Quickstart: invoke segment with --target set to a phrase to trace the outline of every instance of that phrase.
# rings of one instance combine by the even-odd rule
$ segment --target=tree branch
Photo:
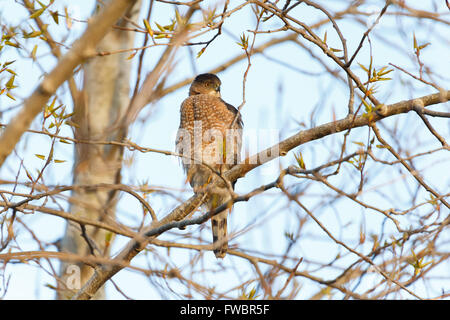
[[[377,113],[373,113],[371,120],[365,115],[355,116],[351,115],[343,119],[321,125],[307,130],[301,131],[294,135],[282,141],[278,144],[264,150],[248,158],[242,163],[234,167],[230,170],[224,173],[224,177],[230,181],[234,181],[243,176],[253,169],[263,164],[280,156],[285,156],[287,152],[298,146],[307,142],[319,139],[325,136],[353,128],[365,126],[391,116],[408,112],[412,110],[416,104],[423,103],[424,107],[431,105],[449,101],[450,99],[450,90],[439,93],[433,94],[410,100],[403,101],[389,105],[383,105]],[[278,154],[273,154],[273,150],[279,150]]]
[[[115,0],[106,5],[102,11],[94,18],[81,38],[74,43],[71,50],[64,55],[56,66],[43,80],[28,99],[26,100],[22,109],[10,123],[3,133],[0,138],[0,167],[4,162],[19,141],[22,135],[30,125],[34,118],[41,112],[42,108],[48,100],[65,81],[71,77],[73,70],[89,56],[95,49],[96,44],[102,39],[112,26],[136,0]]]

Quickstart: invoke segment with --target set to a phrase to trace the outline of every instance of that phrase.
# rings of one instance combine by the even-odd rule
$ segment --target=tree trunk
[[[75,104],[74,122],[76,123],[75,134],[75,139],[92,140],[121,140],[127,129],[117,125],[117,119],[122,116],[130,101],[130,80],[131,60],[126,60],[130,52],[94,57],[83,65],[84,79],[83,88]],[[77,144],[75,148],[76,153],[73,174],[73,186],[84,186],[100,184],[120,184],[123,149],[115,146],[91,144]],[[115,211],[117,200],[116,191],[106,188],[88,188],[83,187],[73,189],[70,212],[78,216],[105,221],[115,219]],[[61,242],[61,250],[82,255],[108,256],[111,238],[111,233],[89,226],[82,226],[76,223],[68,222],[65,235]],[[90,278],[94,271],[92,267],[82,263],[63,262],[61,266],[58,299],[68,299]],[[112,52],[133,47],[134,41],[134,33],[117,29],[112,29],[97,46],[97,50],[103,52]],[[126,13],[127,20],[123,19],[118,22],[123,27],[129,26],[129,21],[138,19],[141,2],[137,1],[133,8]],[[104,287],[96,293],[95,299],[105,299]]]

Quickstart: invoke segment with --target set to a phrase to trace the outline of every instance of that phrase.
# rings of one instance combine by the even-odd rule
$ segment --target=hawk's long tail
[[[227,229],[227,217],[229,209],[227,209],[217,214],[211,218],[212,229],[213,239],[213,250],[216,258],[224,258],[226,254],[228,248]]]
[[[226,254],[228,247],[227,224],[227,218],[228,214],[231,210],[231,208],[227,208],[211,218],[211,222],[213,239],[213,250],[216,258],[224,258]],[[217,201],[218,199],[214,199],[214,195],[208,204],[208,210],[213,210],[222,204],[229,200],[228,197],[219,199],[220,201]],[[215,198],[220,198],[219,196]]]

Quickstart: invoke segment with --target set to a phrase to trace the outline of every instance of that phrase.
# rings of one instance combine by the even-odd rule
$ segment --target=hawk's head
[[[206,74],[201,74],[196,77],[192,83],[189,90],[189,95],[204,94],[209,94],[220,98],[220,89],[221,81],[216,75],[208,73],[204,73]]]

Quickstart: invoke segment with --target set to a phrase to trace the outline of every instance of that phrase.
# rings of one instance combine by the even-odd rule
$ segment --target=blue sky
[[[287,43],[267,50],[264,55],[253,55],[246,83],[246,103],[242,109],[246,135],[259,134],[257,141],[246,141],[251,153],[261,150],[311,125],[311,112],[317,107],[314,123],[318,125],[346,116],[348,89],[344,84],[329,76],[321,65],[297,45]],[[379,69],[390,62],[417,73],[417,67],[412,50],[414,33],[419,43],[432,42],[421,54],[422,61],[433,70],[444,76],[450,74],[448,54],[448,25],[437,24],[429,20],[399,20],[386,15],[375,29],[371,37],[375,67]],[[298,217],[306,215],[279,196],[279,192],[272,190],[247,202],[237,204],[230,219],[229,231],[238,231],[259,222],[261,226],[237,237],[233,242],[243,248],[281,254],[286,246],[284,232],[295,232],[298,228]],[[318,216],[335,235],[352,243],[358,238],[360,225],[364,222],[368,233],[394,232],[393,226],[383,222],[384,216],[363,209],[348,201],[340,201],[332,206],[320,205],[319,196],[330,191],[301,181],[295,188],[306,188],[304,204],[317,210]],[[177,63],[168,84],[211,70],[243,51],[236,43],[242,33],[252,36],[247,30],[254,29],[256,20],[248,8],[232,16],[223,26],[223,35],[211,44],[203,55],[195,61],[195,71],[187,48],[179,49]],[[174,151],[175,134],[179,124],[179,105],[187,95],[188,88],[184,87],[144,109],[130,131],[131,140],[143,146]],[[133,165],[124,170],[123,183],[135,185],[148,181],[150,185],[169,189],[186,200],[193,193],[184,183],[184,174],[177,159],[158,154],[126,151],[126,157],[133,157]],[[18,59],[14,66],[18,76],[17,103],[0,96],[0,111],[16,105],[30,94],[39,82],[43,70],[49,72],[55,63],[44,44],[39,46],[40,65],[18,57],[14,50],[1,51],[0,62]],[[55,292],[44,285],[55,281],[32,263],[28,265],[8,265],[6,274],[12,275],[6,299],[52,299]],[[399,201],[394,205],[402,207],[408,199],[411,181],[394,170],[387,171],[374,163],[367,170],[380,173],[369,182],[368,189],[375,188],[374,192],[368,191],[361,196],[364,201],[386,207],[391,205],[385,193]],[[311,222],[303,230],[306,239],[295,245],[293,256],[304,257],[309,262],[305,270],[314,270],[316,262],[332,261],[337,254],[345,254],[341,268],[356,258],[326,239],[322,231]],[[47,154],[50,147],[50,138],[27,134],[17,148],[17,155],[12,155],[0,170],[1,179],[14,179],[17,173],[17,165],[22,158],[26,169],[33,171],[41,169],[43,164],[34,154]],[[434,139],[422,126],[415,115],[407,114],[383,121],[387,127],[399,127],[399,137],[405,147],[414,149],[416,145],[432,149],[439,146]],[[380,85],[377,98],[385,104],[433,93],[433,89],[414,82],[414,90],[409,90],[405,84],[413,81],[396,70],[392,74],[393,80]],[[337,157],[343,134],[336,134],[325,139],[300,146],[295,151],[301,151],[309,169]],[[264,183],[272,182],[278,175],[279,169],[295,163],[292,152],[251,172],[235,186],[238,193],[245,193]],[[121,271],[113,280],[130,296],[137,299],[160,298],[148,278],[133,271]],[[220,74],[223,99],[237,107],[242,101],[243,76],[248,62],[243,60]],[[38,213],[22,218],[42,241],[53,242],[63,235],[65,222],[61,219]],[[418,168],[426,168],[426,178],[443,193],[450,185],[448,173],[449,155],[439,154],[417,161]],[[53,185],[70,184],[73,153],[72,146],[58,144],[55,156],[67,162],[51,165],[46,171],[46,183]],[[0,0],[0,21],[13,25],[26,25],[27,13],[12,0]],[[119,204],[117,217],[122,222],[138,226],[142,208],[125,194]],[[90,16],[94,0],[57,0],[55,4],[61,11],[67,5],[72,16],[83,20]],[[342,29],[352,54],[367,26],[352,21],[342,20],[337,22]],[[238,277],[229,271],[225,275],[217,272],[208,274],[206,282],[226,290]],[[151,205],[161,218],[178,203],[163,196],[150,196]],[[151,20],[166,25],[173,17],[173,7],[156,3]],[[310,8],[301,5],[293,13],[308,23],[325,18]],[[349,167],[344,167],[346,182],[339,175],[330,181],[344,188],[353,186],[358,177]],[[253,272],[252,266],[236,257],[229,257],[222,264],[239,266],[244,278]],[[339,47],[339,41],[332,27],[328,24],[315,31],[321,37],[327,32],[328,46]],[[173,265],[181,268],[186,265],[190,254],[187,250],[173,249]],[[162,49],[152,47],[145,56],[144,71],[150,71]],[[447,119],[429,119],[444,138],[450,135],[450,125]],[[302,289],[299,298],[306,298],[318,291],[318,287],[304,279],[299,279]],[[447,277],[439,284],[433,284],[433,289],[449,288],[448,271],[444,266],[433,271],[436,277]],[[18,235],[22,250],[37,250],[36,245],[26,232]],[[74,21],[71,33],[66,43],[70,43],[84,31],[85,24]],[[353,130],[349,141],[367,141],[367,128]],[[368,66],[370,53],[367,42],[355,60]],[[316,274],[328,279],[340,273],[340,268],[328,268]],[[155,263],[142,255],[132,261],[136,266],[147,267]],[[256,46],[282,34],[259,34],[256,39]],[[365,12],[380,11],[384,1],[371,1]],[[64,29],[50,24],[49,30],[62,40],[65,35]],[[128,240],[118,236],[112,252],[118,252]],[[216,261],[212,254],[205,254],[205,264],[217,269]],[[210,237],[205,228],[194,226],[187,231]],[[109,284],[107,292],[109,298],[124,298]],[[333,9],[346,6],[344,1],[329,1],[325,4]],[[170,232],[159,238],[166,240],[179,239],[180,233]],[[16,111],[4,112],[0,121],[5,124]],[[435,296],[418,283],[415,288],[423,295]],[[276,19],[263,29],[275,29],[281,26]],[[64,88],[59,92],[70,109],[70,102]],[[364,71],[355,64],[352,70],[363,78]],[[347,155],[360,147],[349,142]],[[449,110],[449,103],[432,108],[434,110]],[[448,88],[449,78],[442,78],[439,83]],[[38,118],[31,127],[40,130],[41,122]],[[368,243],[359,250],[367,253],[372,245]],[[277,64],[273,59],[282,60],[293,67]],[[392,180],[388,190],[378,187]],[[21,170],[18,181],[25,180],[25,172]],[[66,128],[61,134],[71,136],[70,128]],[[322,75],[316,77],[295,68]],[[446,12],[443,0],[438,11]],[[330,60],[324,59],[329,67],[336,68]],[[158,254],[165,255],[165,249],[157,249]],[[241,1],[230,1],[231,8]],[[202,47],[193,47],[194,55]],[[314,53],[320,56],[320,50],[313,49]],[[426,198],[426,193],[419,193],[419,197]],[[212,5],[220,1],[208,1]]]

